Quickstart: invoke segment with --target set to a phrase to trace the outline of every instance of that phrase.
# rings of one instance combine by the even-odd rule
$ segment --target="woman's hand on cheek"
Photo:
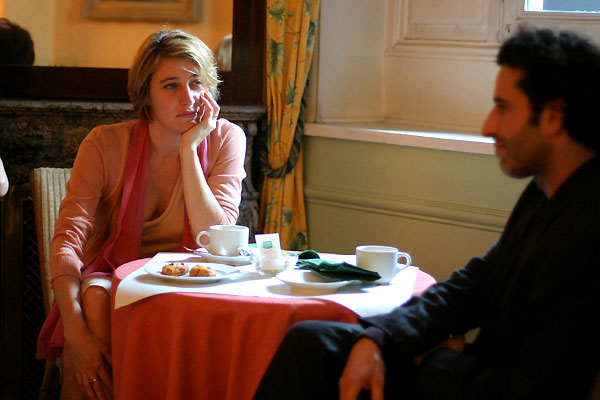
[[[215,129],[217,120],[220,110],[221,109],[208,90],[204,90],[196,101],[196,105],[198,112],[196,119],[196,124],[182,135],[181,142],[182,146],[188,144],[196,147]]]

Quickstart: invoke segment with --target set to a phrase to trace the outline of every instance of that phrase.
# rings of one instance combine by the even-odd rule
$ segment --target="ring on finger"
[[[88,379],[88,381],[91,385],[92,384],[98,381],[98,379],[96,378],[90,378],[92,379]]]

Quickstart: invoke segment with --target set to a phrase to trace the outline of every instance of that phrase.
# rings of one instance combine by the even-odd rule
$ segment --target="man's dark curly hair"
[[[523,90],[530,100],[534,114],[534,123],[539,117],[539,113],[550,100],[562,99],[565,103],[565,115],[564,126],[572,138],[583,144],[596,150],[600,150],[600,136],[597,132],[597,117],[600,112],[600,49],[587,38],[578,33],[539,28],[528,25],[521,25],[512,37],[503,43],[497,57],[497,64],[524,70],[524,75],[518,86]]]
[[[0,64],[23,64],[30,65],[34,63],[35,56],[34,49],[34,45],[29,32],[23,28],[5,18],[0,18]]]

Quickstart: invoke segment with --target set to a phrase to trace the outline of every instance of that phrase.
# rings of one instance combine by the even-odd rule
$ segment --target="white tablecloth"
[[[151,275],[146,272],[144,267],[140,268],[123,279],[117,289],[115,297],[115,309],[125,306],[150,296],[166,293],[182,292],[220,294],[232,295],[288,298],[292,297],[319,298],[336,302],[352,310],[363,317],[384,313],[407,301],[411,297],[413,287],[418,271],[417,267],[411,266],[399,271],[396,277],[387,285],[380,285],[352,283],[332,292],[310,294],[306,292],[298,292],[292,289],[277,278],[260,276],[251,265],[237,267],[241,273],[217,282],[209,284],[179,283]],[[202,262],[198,257],[188,253],[159,253],[148,262],[151,263],[160,263],[176,261]],[[355,265],[355,255],[349,255],[321,254],[322,258],[338,262],[345,261]]]

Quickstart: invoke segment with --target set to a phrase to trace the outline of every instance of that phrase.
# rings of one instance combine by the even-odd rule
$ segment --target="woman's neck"
[[[170,132],[166,130],[162,127],[156,124],[150,123],[149,126],[150,149],[152,154],[161,158],[167,159],[179,154],[179,144],[181,137],[181,135]]]

